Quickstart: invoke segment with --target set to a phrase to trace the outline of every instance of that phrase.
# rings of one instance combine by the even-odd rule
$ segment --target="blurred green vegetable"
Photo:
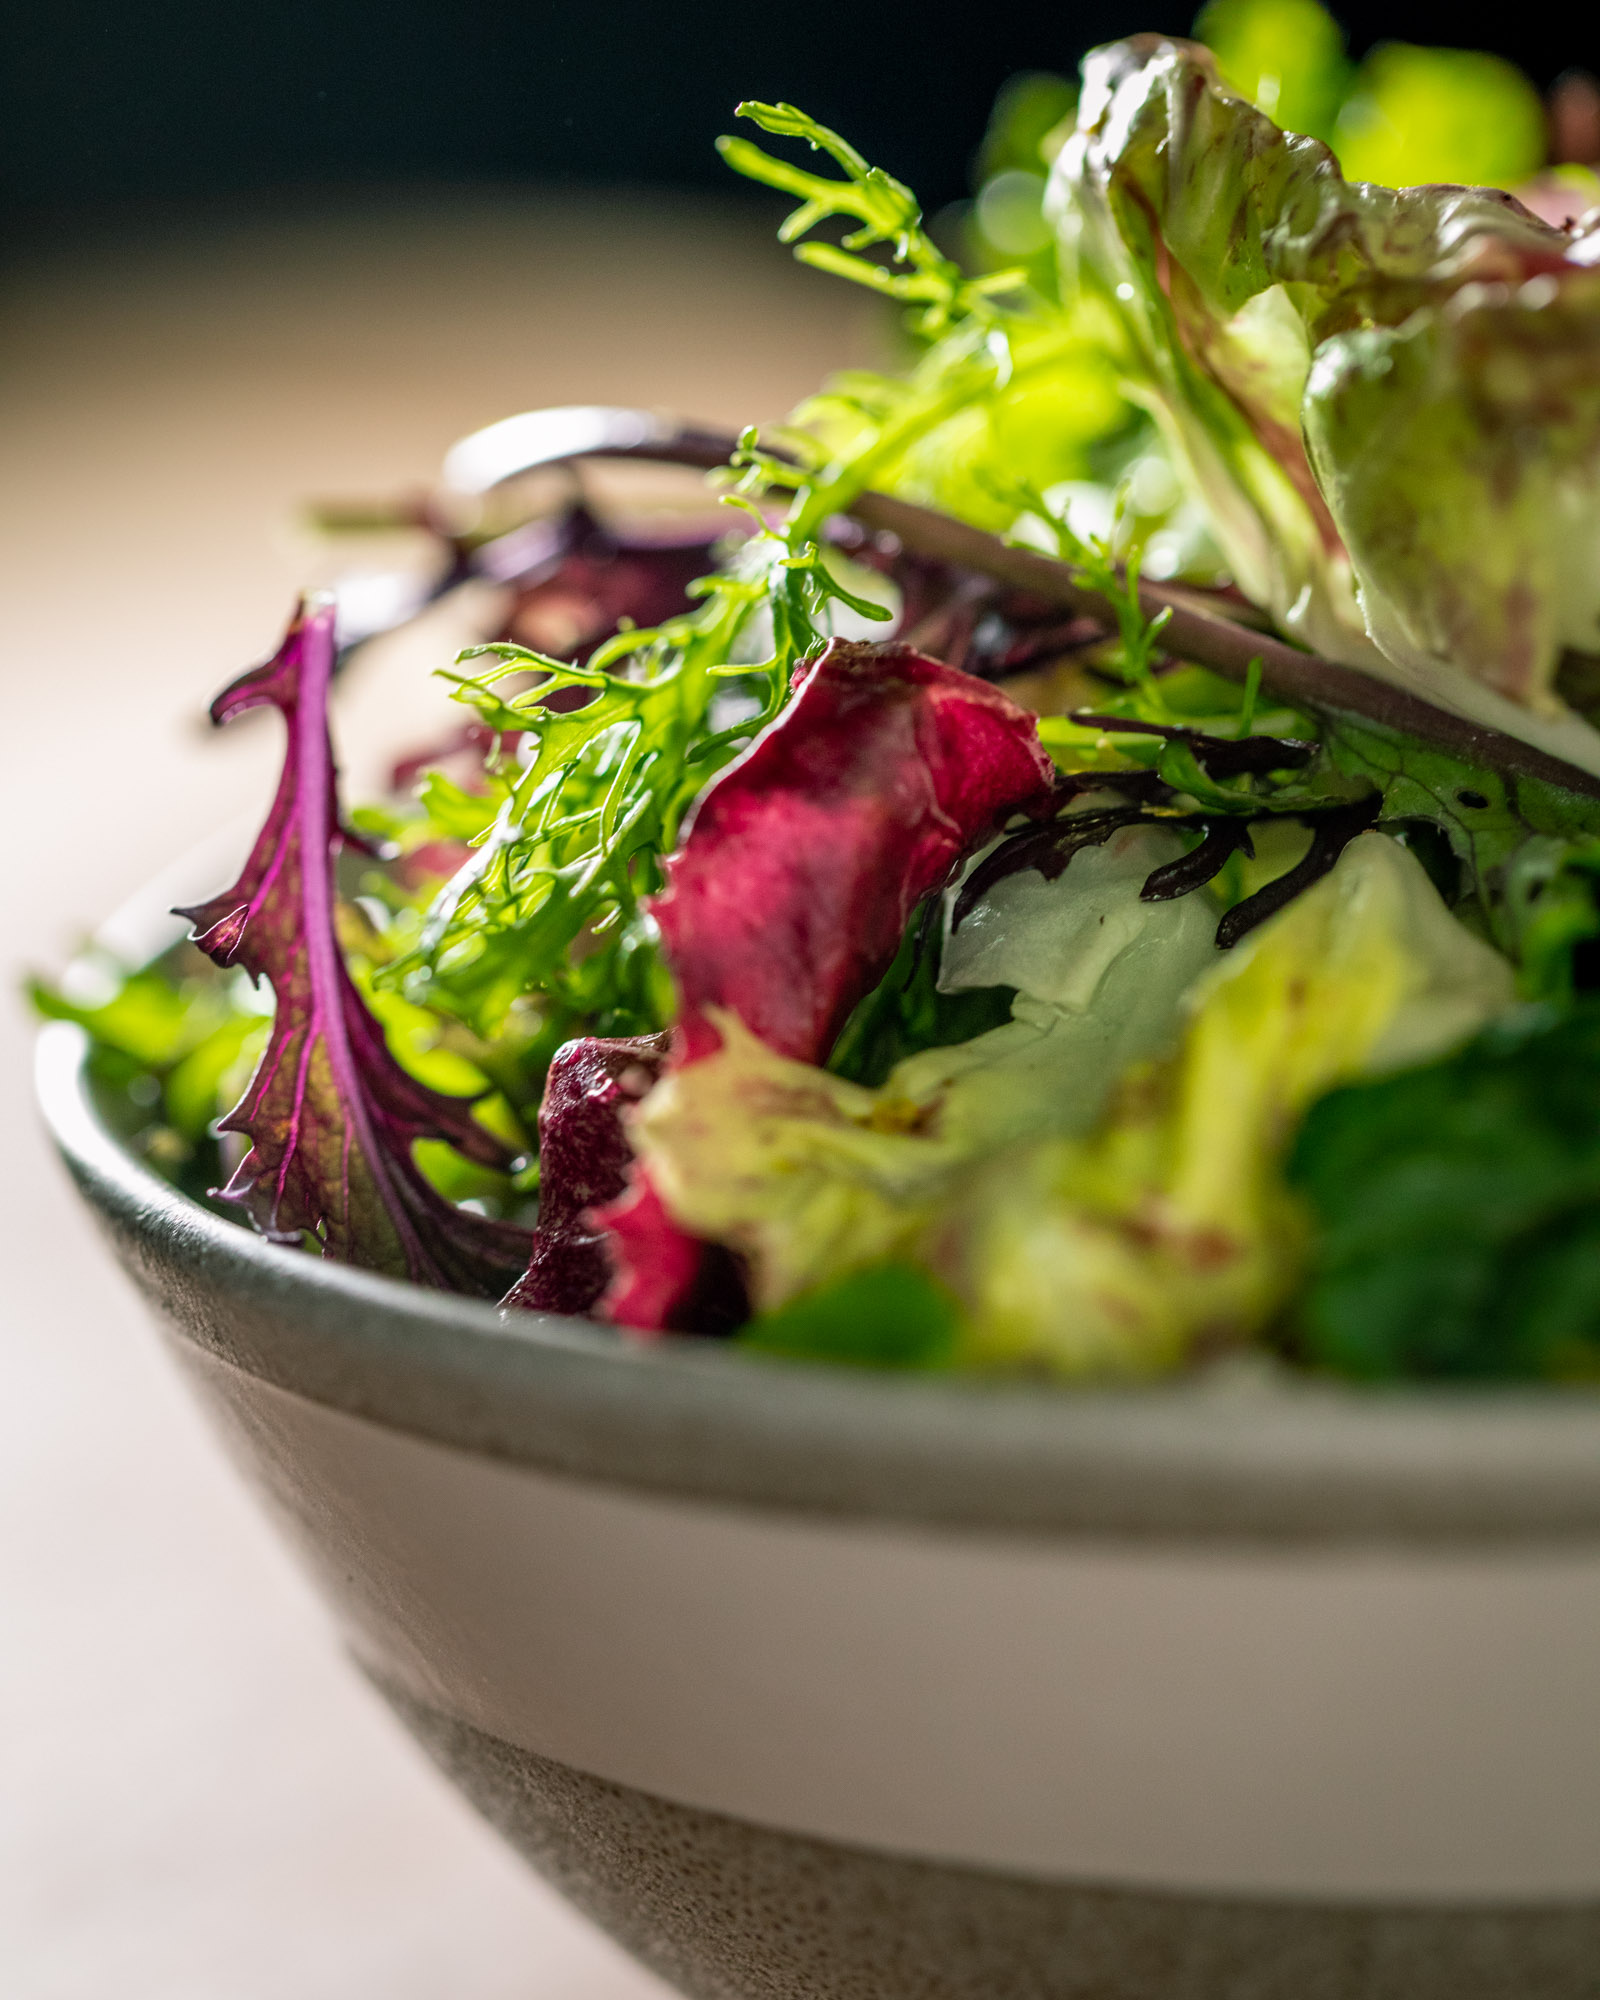
[[[208,968],[179,970],[165,963],[130,971],[99,951],[82,954],[61,982],[31,981],[28,991],[35,1009],[46,1018],[74,1021],[90,1032],[96,1073],[125,1089],[151,1114],[151,1123],[164,1124],[185,1153],[209,1139],[213,1122],[229,1107],[265,1039],[269,1015],[245,979],[220,979]]]
[[[1441,1063],[1338,1091],[1312,1109],[1295,1148],[1290,1175],[1317,1222],[1309,1288],[1297,1316],[1297,1348],[1313,1365],[1374,1381],[1407,1376],[1600,1378],[1600,1003],[1590,998],[1565,1015],[1547,1007],[1526,1009]]]
[[[1516,189],[1544,167],[1548,150],[1547,120],[1538,92],[1521,72],[1497,55],[1450,48],[1425,48],[1399,42],[1379,43],[1357,68],[1346,56],[1343,31],[1318,0],[1208,0],[1195,21],[1194,35],[1214,52],[1222,82],[1248,99],[1284,131],[1311,135],[1331,145],[1347,178],[1401,188],[1437,182]]]
[[[1195,21],[1194,34],[1214,52],[1222,81],[1254,103],[1283,130],[1332,141],[1337,118],[1356,74],[1345,54],[1344,35],[1333,17],[1315,0],[1208,0]]]
[[[975,164],[975,199],[968,222],[969,245],[981,267],[1021,261],[1034,288],[1046,296],[1055,296],[1054,250],[1051,231],[1042,211],[1048,169],[1069,131],[1078,96],[1076,82],[1049,72],[1025,72],[1010,79],[999,92]]]
[[[960,1321],[960,1306],[946,1289],[924,1271],[905,1263],[889,1262],[868,1267],[831,1282],[749,1322],[738,1336],[741,1344],[769,1354],[861,1366],[933,1368],[948,1362]]]
[[[1381,45],[1364,61],[1355,86],[1339,111],[1331,140],[1348,178],[1399,187],[1430,183],[1453,183],[1515,189],[1545,164],[1548,143],[1545,114],[1539,95],[1520,70],[1496,55],[1455,49],[1423,48],[1395,42]]]

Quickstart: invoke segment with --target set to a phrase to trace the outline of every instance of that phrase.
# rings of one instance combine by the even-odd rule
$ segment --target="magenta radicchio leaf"
[[[806,1062],[822,1061],[854,1006],[886,972],[916,904],[947,881],[962,857],[1012,814],[1047,805],[1055,777],[1030,715],[990,686],[903,646],[834,643],[802,670],[796,694],[784,714],[703,794],[667,871],[669,888],[653,907],[682,1001],[673,1059],[680,1066],[712,1054],[721,1042],[709,1009],[728,1009],[774,1050]],[[678,1330],[716,1313],[728,1287],[713,1265],[726,1257],[680,1232],[644,1175],[636,1172],[630,1192],[598,1216],[619,1273],[601,1308],[619,1323],[642,1330]]]
[[[667,867],[668,889],[652,906],[679,990],[682,1058],[694,1061],[720,1044],[706,1009],[729,1009],[774,1050],[806,1062],[822,1061],[854,1006],[888,969],[915,904],[945,881],[965,852],[1008,815],[1049,801],[1055,777],[1032,717],[995,688],[902,645],[877,646],[836,641],[799,671],[797,690],[784,714],[703,794]]]
[[[482,1165],[504,1165],[502,1146],[472,1116],[470,1100],[448,1097],[423,1086],[399,1067],[345,967],[335,932],[334,862],[342,842],[326,702],[336,654],[332,600],[313,600],[299,609],[276,655],[226,688],[211,708],[217,725],[260,705],[278,708],[288,729],[284,766],[271,809],[237,883],[203,904],[179,912],[194,925],[194,942],[216,962],[270,980],[276,1002],[271,1038],[244,1097],[218,1129],[247,1137],[250,1147],[221,1195],[246,1207],[261,1231],[276,1242],[314,1238],[325,1255],[445,1289],[495,1296],[526,1259],[528,1236],[522,1229],[455,1207],[426,1181],[411,1156],[416,1139],[442,1139]]]

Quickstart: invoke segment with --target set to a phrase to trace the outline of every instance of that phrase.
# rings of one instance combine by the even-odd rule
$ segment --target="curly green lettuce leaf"
[[[1600,770],[1600,734],[1562,708],[1550,691],[1562,648],[1600,645],[1600,569],[1592,558],[1600,429],[1593,395],[1596,239],[1571,239],[1493,188],[1389,188],[1345,179],[1327,146],[1282,132],[1256,108],[1221,87],[1205,50],[1147,35],[1099,51],[1087,61],[1078,129],[1056,160],[1049,204],[1077,281],[1119,314],[1132,358],[1128,386],[1159,418],[1241,587],[1316,651],[1375,673],[1587,768]]]
[[[1294,1149],[1290,1177],[1316,1220],[1308,1282],[1296,1319],[1296,1350],[1311,1365],[1356,1378],[1600,1377],[1600,1004],[1588,999],[1570,1011],[1530,1007],[1500,1023],[1442,1062],[1337,1091],[1312,1108]]]
[[[1304,1253],[1304,1226],[1282,1179],[1282,1157],[1307,1106],[1342,1082],[1443,1052],[1503,1010],[1513,997],[1510,965],[1451,918],[1417,860],[1384,835],[1364,834],[1351,843],[1332,872],[1244,942],[1197,989],[1180,1051],[1166,1063],[1129,1079],[1115,1110],[1087,1140],[1052,1140],[1005,1155],[977,1177],[938,1267],[969,1310],[958,1361],[981,1367],[1041,1367],[1079,1377],[1139,1377],[1171,1370],[1200,1354],[1259,1337],[1293,1291]]]

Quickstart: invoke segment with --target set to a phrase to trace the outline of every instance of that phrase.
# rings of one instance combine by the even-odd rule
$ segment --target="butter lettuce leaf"
[[[1202,894],[1165,901],[1141,901],[1140,891],[1152,873],[1181,857],[1184,847],[1174,832],[1138,823],[1117,830],[1100,844],[1080,848],[1058,883],[1031,869],[1004,876],[990,885],[957,924],[955,896],[949,897],[939,982],[946,993],[1008,985],[1035,1003],[1076,1015],[1091,1011],[1122,1023],[1148,1012],[1152,1029],[1132,1028],[1129,1040],[1154,1045],[1169,1020],[1177,996],[1212,958],[1217,911]]]
[[[1385,835],[1355,838],[1330,874],[1245,940],[1193,993],[1191,1021],[1174,1058],[1127,1079],[1116,1107],[1088,1139],[1046,1141],[994,1161],[969,1190],[961,1230],[941,1246],[939,1269],[969,1309],[957,1363],[985,1367],[1042,1367],[1078,1377],[1137,1377],[1171,1370],[1200,1355],[1260,1337],[1292,1294],[1305,1254],[1306,1225],[1282,1178],[1282,1158],[1307,1107],[1340,1083],[1443,1053],[1510,1005],[1513,980],[1508,962],[1451,918],[1418,861]]]

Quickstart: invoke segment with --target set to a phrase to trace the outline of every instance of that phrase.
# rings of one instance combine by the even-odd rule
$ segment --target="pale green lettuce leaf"
[[[1131,1010],[1165,1023],[1177,996],[1209,959],[1218,911],[1204,895],[1146,904],[1138,893],[1151,872],[1181,856],[1184,846],[1173,832],[1132,824],[1074,855],[1066,875],[1051,883],[1035,870],[1020,871],[992,884],[955,929],[947,929],[940,962],[939,987],[947,992],[1006,985],[1047,1006],[1078,1014],[1094,1006],[1104,1018],[1121,1019]]]
[[[1191,1017],[1177,1055],[1128,1079],[1113,1111],[1087,1139],[1054,1138],[1013,1149],[984,1167],[963,1191],[959,1222],[938,1241],[937,1268],[969,1310],[958,1361],[975,1366],[1043,1367],[1073,1376],[1140,1377],[1172,1369],[1199,1354],[1258,1336],[1291,1292],[1301,1266],[1302,1225],[1280,1177],[1283,1153],[1309,1103],[1346,1080],[1425,1060],[1457,1044],[1512,1001],[1511,966],[1451,917],[1416,859],[1386,836],[1373,833],[1354,840],[1333,871],[1245,941],[1191,992]]]

